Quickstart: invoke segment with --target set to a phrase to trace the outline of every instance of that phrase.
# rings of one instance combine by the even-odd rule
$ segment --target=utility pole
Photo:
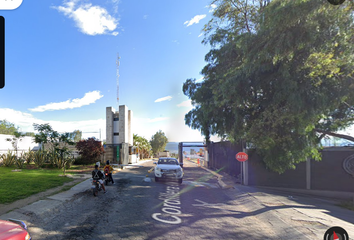
[[[120,60],[119,53],[117,53],[117,58],[116,62],[117,70],[116,76],[117,78],[116,82],[117,80],[117,105],[118,109],[117,107],[117,113],[119,110],[119,75],[120,77],[119,72],[119,67],[120,63],[119,58]]]

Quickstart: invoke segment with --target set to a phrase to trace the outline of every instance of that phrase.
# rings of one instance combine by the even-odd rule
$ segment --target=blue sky
[[[59,132],[72,131],[78,129],[84,132],[84,137],[94,136],[98,138],[101,128],[101,140],[105,139],[105,111],[110,105],[117,110],[116,69],[116,61],[118,51],[120,56],[119,103],[126,105],[134,113],[133,132],[148,139],[159,130],[164,131],[170,141],[199,141],[203,139],[199,132],[184,125],[184,116],[192,107],[187,97],[183,95],[182,86],[187,78],[202,79],[200,72],[206,64],[204,57],[211,47],[200,43],[203,39],[202,28],[212,17],[210,0],[181,0],[177,1],[153,0],[24,0],[16,10],[0,10],[0,15],[5,17],[5,87],[0,90],[0,120],[5,119],[13,123],[23,131],[33,131],[32,123],[50,123],[53,128]]]

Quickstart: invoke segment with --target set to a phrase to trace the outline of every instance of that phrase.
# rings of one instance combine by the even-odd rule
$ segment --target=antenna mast
[[[117,53],[117,58],[116,62],[117,70],[116,76],[117,74],[117,81],[116,79],[117,83],[117,108],[118,106],[117,111],[118,113],[119,109],[119,75],[120,77],[119,73],[119,69],[120,61],[119,62],[120,56],[119,58],[119,53]]]

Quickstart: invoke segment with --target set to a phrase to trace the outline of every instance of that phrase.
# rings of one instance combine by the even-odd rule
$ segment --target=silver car
[[[183,170],[181,166],[181,165],[176,158],[161,157],[158,161],[156,164],[154,172],[155,174],[155,182],[157,182],[161,179],[167,179],[176,180],[179,182],[177,183],[182,183],[183,179]]]

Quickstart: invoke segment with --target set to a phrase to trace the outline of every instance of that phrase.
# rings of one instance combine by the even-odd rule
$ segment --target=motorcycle
[[[99,191],[103,190],[102,189],[101,182],[100,184],[99,180],[94,180],[93,178],[92,182],[92,186],[91,186],[93,193],[94,196],[97,196]]]
[[[113,180],[111,175],[109,174],[107,170],[106,169],[104,173],[105,175],[105,181],[106,187],[110,181],[111,182],[113,183]]]

